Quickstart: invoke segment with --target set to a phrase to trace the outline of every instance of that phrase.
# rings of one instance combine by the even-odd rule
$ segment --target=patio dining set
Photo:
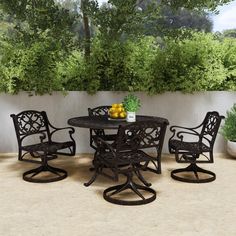
[[[108,113],[110,106],[101,106],[88,109],[88,116],[75,117],[68,120],[68,124],[75,127],[88,128],[90,135],[89,145],[94,149],[94,154],[91,167],[91,178],[84,185],[88,188],[101,174],[117,182],[121,174],[126,177],[126,181],[122,184],[110,186],[104,190],[103,196],[106,201],[116,204],[123,205],[138,205],[150,203],[156,199],[156,192],[145,178],[144,173],[149,170],[155,174],[161,174],[161,160],[162,150],[167,128],[169,121],[165,118],[150,116],[137,116],[135,122],[127,122],[123,119],[110,119]],[[47,183],[61,180],[67,177],[67,171],[50,165],[49,161],[56,158],[60,155],[74,156],[76,152],[76,144],[72,134],[76,131],[73,127],[57,128],[50,123],[45,111],[26,110],[19,113],[11,115],[14,125],[18,143],[18,160],[36,163],[39,166],[22,174],[25,181],[37,183]],[[168,141],[169,152],[174,155],[177,162],[190,164],[185,168],[177,169],[171,171],[171,177],[175,180],[192,183],[202,183],[214,181],[217,176],[212,171],[206,170],[198,166],[197,163],[213,163],[213,149],[215,141],[220,125],[221,121],[224,117],[215,111],[209,111],[206,115],[201,124],[192,128],[177,126],[171,126],[170,130],[172,134]],[[69,135],[66,141],[61,141],[57,140],[59,131]]]

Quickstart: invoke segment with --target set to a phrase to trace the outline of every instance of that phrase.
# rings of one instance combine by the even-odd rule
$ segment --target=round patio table
[[[118,129],[120,125],[124,124],[128,124],[124,118],[124,120],[120,119],[115,120],[113,119],[109,119],[108,117],[100,116],[80,116],[82,117],[77,117],[71,118],[68,120],[68,124],[72,126],[84,128],[99,129]],[[146,121],[153,120],[157,121],[161,123],[165,123],[167,125],[169,124],[168,120],[164,118],[152,116],[143,116],[137,115],[136,117],[136,121]]]
[[[81,117],[76,117],[68,119],[68,124],[72,126],[83,128],[96,129],[100,130],[99,129],[103,130],[107,129],[114,130],[115,128],[117,131],[120,125],[130,124],[124,119],[125,120],[118,119],[116,120],[110,119],[106,116],[79,116]],[[169,123],[167,119],[159,117],[151,116],[143,116],[137,115],[136,117],[136,121],[157,121],[164,125],[164,129],[166,130],[166,128]],[[146,166],[146,169],[153,172],[157,174],[161,174],[161,152],[157,153],[156,162],[157,162],[154,167],[152,167]],[[89,186],[96,178],[96,173],[91,180],[87,183],[85,183],[85,186]],[[91,168],[92,171],[95,168]],[[94,160],[96,158],[94,155]],[[95,161],[94,162],[93,160],[93,165],[95,162]]]

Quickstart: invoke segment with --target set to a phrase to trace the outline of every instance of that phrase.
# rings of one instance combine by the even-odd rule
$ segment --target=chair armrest
[[[203,125],[201,124],[195,127],[190,127],[176,126],[172,126],[170,127],[170,131],[174,132],[172,130],[180,129],[187,130],[194,130],[199,128]]]
[[[170,130],[173,134],[170,139],[170,140],[175,137],[176,137],[182,141],[183,141],[184,135],[184,134],[189,135],[198,136],[198,137],[200,136],[199,132],[196,131],[196,129],[197,129],[202,125],[199,125],[199,126],[191,128],[179,126],[172,126],[171,125]]]
[[[72,127],[66,127],[58,128],[54,126],[49,122],[48,122],[50,127],[55,131],[51,132],[53,133],[60,130],[64,130],[68,129],[69,130],[73,133],[75,132],[75,129]]]
[[[43,131],[39,137],[40,139],[41,144],[42,142],[43,144],[43,140],[46,139],[46,135]]]
[[[71,132],[72,134],[76,131],[75,130],[73,127],[69,127],[57,128],[50,124],[49,125],[52,129],[53,127],[53,131],[50,133],[52,134],[60,130],[68,130],[70,134]]]
[[[53,126],[49,123],[49,126],[54,130],[50,132],[50,140],[52,138],[53,134],[55,134],[57,131],[68,130],[69,135],[72,141],[75,142],[72,136],[73,133],[75,133],[75,129],[73,127],[69,127],[57,128]]]

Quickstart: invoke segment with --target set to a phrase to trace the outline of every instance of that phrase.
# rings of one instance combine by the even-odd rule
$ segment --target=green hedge
[[[33,92],[37,94],[51,93],[52,91],[85,90],[92,94],[99,90],[134,91],[144,91],[150,94],[154,94],[169,91],[179,91],[188,92],[214,90],[236,90],[236,39],[230,38],[226,38],[221,42],[211,34],[199,33],[193,33],[191,37],[181,40],[165,39],[158,42],[154,37],[145,37],[133,40],[129,40],[108,42],[99,39],[99,37],[93,39],[90,59],[85,60],[83,53],[80,49],[69,52],[65,52],[55,40],[47,37],[43,40],[34,43],[30,45],[16,44],[12,44],[3,39],[0,40],[0,91],[14,94],[22,90]]]
[[[55,40],[46,37],[46,40],[33,43],[29,46],[19,43],[12,44],[8,42],[2,41],[0,45],[1,49],[0,50],[1,55],[0,74],[1,79],[0,82],[0,90],[9,93],[13,94],[17,93],[22,90],[34,92],[41,95],[46,93],[50,93],[56,90],[63,90],[62,84],[58,77],[57,63],[59,58],[62,57],[60,50],[57,45],[53,41]]]
[[[164,48],[158,51],[153,66],[153,78],[151,92],[154,93],[165,91],[177,91],[175,90],[186,92],[216,90],[221,90],[222,84],[227,76],[227,67],[224,66],[224,44],[214,39],[212,34],[194,33],[191,38],[180,41],[167,40]]]

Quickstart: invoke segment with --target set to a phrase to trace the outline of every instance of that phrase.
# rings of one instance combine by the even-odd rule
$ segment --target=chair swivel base
[[[176,180],[184,182],[193,183],[205,183],[214,181],[216,178],[216,177],[215,173],[212,172],[201,168],[195,164],[193,163],[188,166],[189,167],[173,170],[171,173],[171,177]],[[185,177],[178,175],[180,173],[190,173],[188,172],[193,172],[195,177],[195,179],[193,179]],[[199,178],[201,177],[198,174],[198,173],[202,173],[207,175],[208,177]]]
[[[23,178],[25,181],[37,183],[47,183],[52,182],[59,181],[67,177],[67,173],[65,170],[53,167],[47,164],[34,169],[28,171],[23,174]],[[42,176],[37,178],[37,174],[38,175],[44,172],[48,172],[53,177],[42,177]]]
[[[110,187],[104,190],[103,195],[104,199],[109,202],[112,203],[120,205],[141,205],[149,203],[155,200],[156,198],[156,193],[153,189],[146,186],[142,186],[133,182],[132,177],[131,175],[127,175],[127,181],[123,184],[115,186]],[[113,196],[126,190],[126,189],[130,189],[131,190],[142,199],[136,200],[124,200],[111,197]],[[143,190],[143,191],[148,193],[152,195],[151,196],[147,198],[146,198],[141,194],[139,190]]]
[[[29,162],[31,163],[42,164],[42,161],[37,160],[38,158],[38,156],[33,156],[33,154],[31,154],[31,156],[29,158],[23,157],[18,158],[19,161]],[[57,155],[47,155],[47,161],[49,161],[57,158]]]

